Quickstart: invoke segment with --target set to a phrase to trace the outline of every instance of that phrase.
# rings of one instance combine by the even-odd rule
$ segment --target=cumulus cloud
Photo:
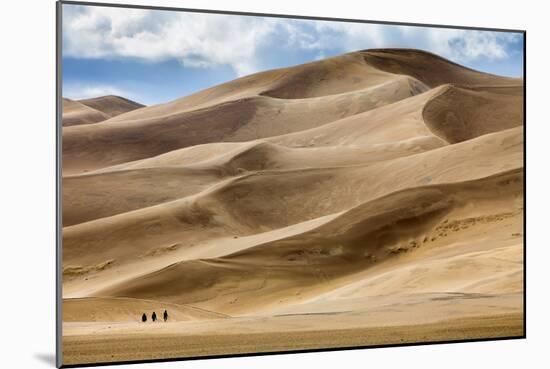
[[[444,56],[457,62],[467,62],[483,58],[491,60],[503,59],[509,56],[508,47],[512,44],[519,42],[521,38],[520,34],[515,34],[500,32],[494,32],[470,30],[447,29],[437,28],[420,28],[423,32],[420,34],[419,30],[407,33],[408,38],[414,37],[429,50],[440,55]]]
[[[185,67],[210,68],[222,65],[229,65],[239,77],[259,70],[266,64],[263,60],[262,47],[274,48],[284,52],[284,47],[313,52],[316,58],[361,49],[383,47],[408,47],[426,49],[460,63],[482,58],[501,59],[509,56],[508,47],[519,40],[520,35],[495,32],[371,24],[254,17],[145,10],[65,5],[63,26],[64,56],[80,58],[136,58],[152,62],[173,59],[179,60]]]
[[[129,57],[152,61],[159,61],[178,58],[185,66],[196,67],[209,67],[219,65],[230,65],[240,76],[255,71],[256,51],[260,45],[274,29],[276,22],[266,19],[251,17],[234,17],[226,15],[189,13],[97,7],[65,6],[63,22],[64,55],[85,58],[112,58]]]
[[[508,47],[512,44],[519,42],[521,35],[501,32],[495,32],[440,28],[436,28],[405,26],[393,26],[373,24],[318,21],[315,25],[315,34],[306,36],[313,40],[309,46],[320,50],[333,48],[337,45],[344,50],[349,51],[371,48],[393,47],[416,48],[427,50],[448,58],[456,62],[467,62],[481,58],[494,59],[500,59],[508,57]]]

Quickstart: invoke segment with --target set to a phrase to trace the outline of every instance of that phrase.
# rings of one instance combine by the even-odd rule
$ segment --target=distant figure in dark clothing
[[[147,317],[145,313],[143,313],[142,318],[142,322],[146,322],[147,321]]]
[[[164,322],[166,322],[168,318],[168,315],[167,310],[165,310],[163,316]]]
[[[152,314],[152,321],[155,322],[157,318],[156,314],[154,311]]]

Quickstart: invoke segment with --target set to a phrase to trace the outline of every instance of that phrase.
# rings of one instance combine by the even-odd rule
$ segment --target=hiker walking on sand
[[[163,316],[164,322],[166,322],[168,318],[168,315],[167,310],[165,310]]]
[[[152,315],[152,321],[155,322],[157,317],[155,312],[153,312]]]
[[[147,317],[145,313],[143,313],[142,318],[142,322],[146,322],[147,321]]]

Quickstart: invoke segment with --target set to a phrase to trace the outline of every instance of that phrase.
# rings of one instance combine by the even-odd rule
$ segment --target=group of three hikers
[[[168,314],[166,309],[163,314],[164,323],[165,322],[168,320]],[[157,317],[156,312],[153,312],[151,318],[154,323],[157,319]],[[146,322],[147,321],[147,317],[146,313],[143,313],[142,318],[142,322]]]

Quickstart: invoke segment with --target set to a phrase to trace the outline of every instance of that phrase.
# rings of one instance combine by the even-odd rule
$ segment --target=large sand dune
[[[136,359],[146,351],[147,358],[385,343],[523,335],[523,201],[524,179],[523,80],[476,72],[424,51],[404,49],[375,49],[356,52],[297,66],[263,72],[230,81],[165,104],[143,107],[122,98],[108,97],[77,101],[65,99],[63,138],[63,308],[66,363]],[[142,312],[169,310],[169,323],[139,323]],[[143,352],[119,346],[111,356],[110,338],[137,345]],[[150,337],[166,343],[153,350],[144,347]],[[248,333],[260,340],[255,350],[245,338]],[[182,345],[167,344],[167,337],[178,337]],[[332,343],[324,341],[328,331],[334,334]],[[186,341],[197,336],[195,344]]]

